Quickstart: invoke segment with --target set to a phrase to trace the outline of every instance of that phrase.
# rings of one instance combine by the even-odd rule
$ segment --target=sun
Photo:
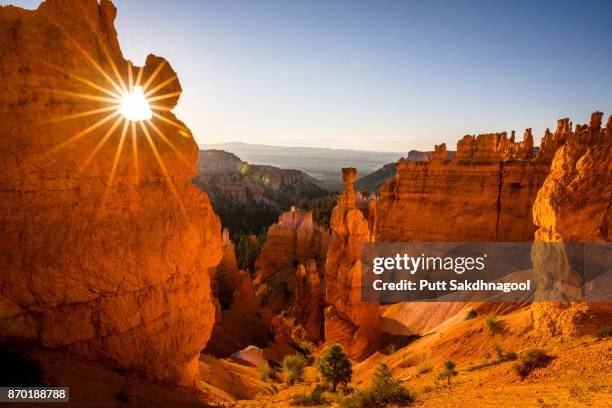
[[[189,129],[169,115],[173,107],[163,103],[165,100],[177,98],[181,93],[180,89],[162,93],[164,89],[177,80],[177,76],[173,73],[164,80],[157,79],[166,65],[165,61],[160,62],[150,74],[146,76],[143,65],[135,72],[131,62],[127,61],[124,67],[120,67],[127,75],[122,75],[114,60],[106,48],[102,46],[107,62],[110,67],[108,71],[75,41],[70,39],[71,43],[77,48],[106,83],[104,84],[81,77],[60,67],[53,67],[75,81],[88,86],[90,92],[82,93],[59,89],[57,92],[84,100],[98,102],[100,106],[94,109],[81,111],[50,119],[45,122],[56,122],[105,115],[49,149],[48,154],[60,152],[64,147],[91,136],[95,130],[105,130],[90,153],[79,167],[79,171],[84,171],[104,146],[111,142],[116,143],[115,152],[104,193],[97,207],[102,209],[114,184],[120,160],[131,140],[133,160],[131,168],[136,181],[140,178],[139,161],[139,150],[148,146],[163,175],[163,180],[178,203],[182,214],[186,216],[186,211],[158,147],[158,143],[163,143],[175,152],[181,163],[188,167],[193,166],[175,146],[171,134],[166,135],[159,125],[169,125],[177,130],[177,134],[183,137],[190,137]]]
[[[138,121],[149,120],[152,118],[153,114],[149,104],[144,94],[142,86],[133,86],[130,92],[123,93],[119,109],[119,113],[126,119],[129,121]]]

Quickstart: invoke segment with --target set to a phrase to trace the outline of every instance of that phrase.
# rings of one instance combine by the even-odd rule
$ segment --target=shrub
[[[322,395],[325,389],[321,384],[317,384],[315,388],[308,394],[303,393],[295,395],[291,400],[290,405],[299,406],[315,406],[322,405],[327,403],[326,399]]]
[[[266,382],[272,378],[273,376],[273,371],[271,367],[266,363],[261,363],[257,368],[260,380]]]
[[[452,377],[457,375],[458,374],[456,370],[455,369],[456,365],[454,361],[450,360],[449,360],[444,363],[444,366],[438,376],[439,379],[446,379],[448,384],[449,385],[450,385]]]
[[[341,401],[341,407],[346,408],[381,408],[389,406],[391,404],[400,405],[404,405],[413,401],[412,397],[408,390],[398,381],[393,378],[390,368],[386,364],[382,363],[377,367],[373,377],[372,386],[358,391]]]
[[[417,372],[419,374],[425,374],[431,372],[433,368],[432,365],[428,364],[422,364],[418,367]]]
[[[514,361],[518,359],[517,353],[513,352],[514,351],[509,351],[504,354],[503,359],[505,361]]]
[[[285,377],[285,382],[289,385],[299,382],[303,381],[304,369],[307,365],[307,361],[299,354],[295,354],[293,355],[289,355],[284,357],[282,364],[282,370]]]
[[[311,348],[315,348],[313,344],[307,341],[303,341],[298,344],[297,344],[293,347],[300,353],[306,357],[309,357],[311,354]]]
[[[339,384],[346,384],[350,383],[352,376],[352,364],[350,360],[339,344],[333,344],[328,347],[318,359],[317,364],[321,379],[332,386],[332,391],[335,392]]]
[[[533,369],[546,366],[553,358],[540,349],[533,348],[526,350],[520,354],[518,362],[513,366],[515,372],[523,378],[525,378]]]
[[[465,320],[469,320],[473,319],[477,317],[477,312],[473,309],[469,311],[464,319]]]
[[[409,352],[404,352],[401,357],[401,360],[398,366],[402,368],[406,368],[411,366],[411,361],[409,358]]]
[[[504,355],[503,350],[500,345],[496,342],[494,342],[493,347],[494,352],[498,359],[502,359]]]
[[[612,337],[612,327],[608,326],[605,326],[601,328],[596,332],[596,336],[600,339],[611,337]]]
[[[391,355],[395,353],[396,349],[396,345],[394,343],[390,343],[386,345],[381,352],[383,354],[387,355]]]
[[[485,325],[489,330],[491,334],[502,333],[505,331],[505,326],[503,321],[498,321],[494,315],[488,315],[485,320]]]

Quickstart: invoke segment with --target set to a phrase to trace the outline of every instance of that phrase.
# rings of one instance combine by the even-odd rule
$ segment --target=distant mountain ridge
[[[342,190],[341,167],[353,167],[357,168],[359,175],[367,175],[377,170],[389,162],[396,162],[400,158],[406,156],[406,152],[383,152],[342,149],[276,146],[233,142],[229,143],[215,144],[202,146],[207,149],[218,149],[233,153],[249,163],[270,165],[282,168],[297,169],[319,180],[324,187],[331,190]]]
[[[266,227],[276,221],[280,213],[288,209],[302,198],[307,197],[313,198],[325,195],[326,191],[319,187],[316,180],[301,171],[292,169],[282,169],[268,165],[254,165],[240,159],[237,155],[221,150],[200,150],[197,163],[197,172],[193,179],[193,183],[208,193],[215,212],[220,215],[223,226],[229,228],[232,233],[237,231],[248,232],[258,232],[262,227]]]

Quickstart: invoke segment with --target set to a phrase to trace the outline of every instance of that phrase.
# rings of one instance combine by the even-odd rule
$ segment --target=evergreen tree
[[[317,363],[318,369],[322,380],[332,385],[332,391],[335,392],[339,384],[346,384],[350,383],[352,376],[352,363],[342,348],[342,346],[338,344],[333,344],[327,348],[320,357]]]

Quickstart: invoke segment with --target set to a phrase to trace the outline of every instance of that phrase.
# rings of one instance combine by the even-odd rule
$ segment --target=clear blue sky
[[[114,0],[119,12],[116,23],[124,55],[140,65],[149,51],[167,58],[178,72],[185,92],[175,111],[193,131],[199,143],[241,142],[404,151],[430,148],[444,140],[452,149],[463,134],[516,129],[520,136],[525,127],[533,127],[536,140],[561,117],[571,117],[575,124],[587,122],[590,112],[602,109],[607,116],[612,110],[612,1],[367,1],[264,0],[224,1]],[[33,7],[38,1],[9,1]]]

